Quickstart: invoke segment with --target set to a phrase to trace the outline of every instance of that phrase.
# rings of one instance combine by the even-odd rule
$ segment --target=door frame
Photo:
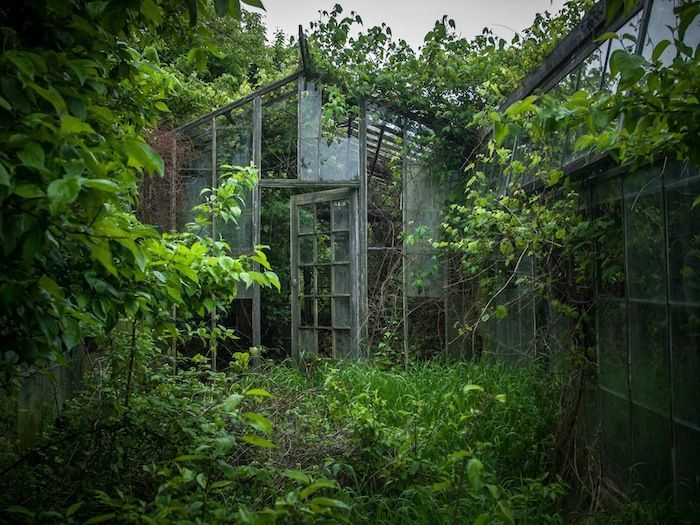
[[[299,344],[299,331],[301,324],[301,317],[299,297],[299,206],[348,199],[350,203],[349,248],[350,281],[351,329],[351,347],[347,356],[338,356],[335,347],[335,338],[333,337],[332,357],[336,359],[343,357],[356,358],[360,356],[360,331],[361,327],[360,318],[360,306],[362,286],[360,271],[360,232],[359,195],[358,188],[338,188],[327,190],[292,195],[290,199],[290,271],[292,356],[296,359],[300,359]],[[332,318],[332,327],[335,320],[334,307],[331,300]]]

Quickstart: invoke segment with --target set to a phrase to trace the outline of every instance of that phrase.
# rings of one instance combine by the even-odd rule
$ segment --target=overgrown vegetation
[[[386,335],[381,362],[357,364],[316,361],[270,365],[250,371],[251,352],[233,353],[226,373],[212,371],[221,340],[236,335],[216,322],[234,300],[239,283],[281,288],[262,248],[235,258],[227,244],[209,234],[212,217],[234,223],[241,212],[242,196],[259,177],[253,168],[225,166],[187,231],[166,233],[142,223],[134,213],[143,176],[163,175],[163,159],[145,142],[146,129],[177,124],[286,73],[296,65],[296,50],[279,35],[267,45],[258,15],[240,14],[240,2],[151,1],[118,3],[52,0],[0,7],[3,54],[0,60],[0,239],[4,256],[0,264],[0,375],[6,392],[17,386],[20,372],[64,361],[67,352],[84,345],[95,365],[82,394],[69,402],[54,425],[31,449],[18,449],[7,431],[0,456],[0,520],[32,523],[327,523],[482,523],[651,522],[693,517],[669,514],[665,506],[633,505],[594,517],[564,510],[567,497],[578,489],[559,478],[557,428],[570,423],[569,389],[538,367],[513,370],[487,363],[409,363],[404,371],[391,368],[398,360]],[[487,33],[470,42],[458,37],[451,19],[439,20],[417,54],[383,26],[349,37],[358,15],[343,17],[339,6],[311,28],[312,65],[318,78],[332,82],[326,118],[346,116],[349,98],[364,96],[382,99],[390,109],[431,126],[421,139],[432,147],[437,173],[459,172],[465,179],[444,222],[444,237],[432,241],[458,258],[462,277],[472,284],[475,301],[461,328],[472,336],[474,355],[478,357],[480,324],[511,313],[499,296],[510,285],[536,293],[575,324],[566,348],[580,380],[595,348],[590,324],[594,266],[611,286],[619,284],[619,254],[600,249],[607,241],[606,221],[591,221],[580,209],[580,191],[553,160],[562,153],[550,137],[567,130],[578,130],[573,148],[577,153],[609,155],[615,163],[643,164],[660,156],[698,161],[698,51],[682,45],[682,33],[698,14],[697,3],[682,4],[673,61],[660,61],[669,42],[658,44],[648,60],[621,50],[612,54],[610,73],[616,80],[614,91],[581,90],[564,99],[537,94],[498,112],[503,97],[572,28],[591,1],[570,2],[560,16],[538,15],[532,28],[508,43]],[[172,348],[198,338],[205,355],[173,360]],[[513,158],[514,137],[530,146],[522,157]],[[285,204],[267,211],[271,223],[287,213]],[[527,260],[536,271],[518,271]],[[271,256],[286,264],[285,251]],[[526,178],[536,191],[521,188]],[[199,17],[201,31],[189,28]]]
[[[528,523],[560,522],[555,503],[566,490],[562,484],[548,479],[545,473],[551,424],[556,417],[555,384],[538,375],[497,366],[421,364],[408,371],[382,370],[371,364],[330,365],[320,361],[306,364],[300,371],[292,362],[247,372],[247,356],[240,355],[229,374],[211,372],[205,359],[197,356],[176,377],[148,336],[140,332],[136,364],[125,359],[130,332],[122,329],[115,350],[100,357],[102,371],[82,396],[72,400],[55,427],[35,448],[12,459],[4,457],[1,507],[9,507],[14,521],[48,521],[72,523],[101,517],[106,521],[287,523],[324,522],[333,517],[354,523],[443,522],[511,523],[515,519]],[[131,388],[124,379],[131,366],[137,379]]]

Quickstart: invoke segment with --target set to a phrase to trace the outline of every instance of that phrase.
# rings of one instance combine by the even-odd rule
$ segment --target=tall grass
[[[319,362],[301,369],[291,363],[266,369],[245,378],[251,384],[266,386],[283,400],[295,400],[292,407],[284,403],[273,407],[269,417],[277,423],[277,441],[295,446],[280,446],[285,453],[272,461],[318,470],[319,475],[333,475],[332,466],[344,489],[345,500],[352,508],[352,523],[466,523],[477,522],[508,523],[512,520],[527,523],[561,522],[555,503],[565,487],[547,478],[546,462],[557,414],[557,384],[534,369],[513,369],[503,365],[419,363],[406,370],[385,370],[366,362],[327,364]]]

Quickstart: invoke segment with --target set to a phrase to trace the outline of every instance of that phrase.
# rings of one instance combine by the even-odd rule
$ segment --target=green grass
[[[35,523],[84,523],[92,518],[112,523],[206,523],[295,524],[304,523],[423,524],[670,523],[692,522],[681,513],[669,513],[668,506],[637,503],[590,515],[562,510],[569,487],[548,472],[563,385],[537,368],[516,369],[494,364],[428,362],[412,365],[408,370],[383,368],[372,362],[285,362],[227,374],[208,371],[205,358],[196,358],[175,377],[156,353],[146,353],[138,363],[139,380],[126,407],[124,378],[118,362],[69,405],[55,428],[45,435],[34,451],[15,450],[0,459],[0,522]],[[6,519],[1,511],[12,508]]]
[[[335,365],[316,363],[303,373],[293,364],[266,369],[245,378],[252,385],[263,385],[279,397],[268,410],[262,409],[275,424],[275,440],[284,452],[269,460],[280,468],[302,467],[326,476],[336,474],[343,488],[343,498],[351,508],[352,523],[425,523],[472,522],[481,516],[489,522],[509,522],[511,518],[524,523],[561,522],[555,503],[565,488],[559,483],[548,483],[545,467],[557,413],[557,386],[533,369],[515,370],[497,365],[423,363],[414,365],[408,370],[383,370],[369,363],[346,363]]]

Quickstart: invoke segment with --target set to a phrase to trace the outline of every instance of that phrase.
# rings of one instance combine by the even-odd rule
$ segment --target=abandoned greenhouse
[[[168,163],[173,207],[166,225],[179,228],[191,219],[186,212],[199,202],[201,188],[216,184],[221,165],[254,165],[260,169],[260,183],[247,196],[238,229],[216,231],[238,253],[248,253],[258,244],[272,244],[284,288],[280,295],[243,286],[226,323],[237,330],[242,348],[264,346],[277,356],[315,354],[336,359],[364,356],[388,337],[407,354],[419,355],[428,348],[453,358],[469,358],[475,350],[473,339],[460,328],[469,309],[469,291],[455,281],[451,258],[435,246],[450,193],[459,187],[456,178],[435,177],[420,137],[431,131],[426,125],[375,100],[360,100],[341,118],[323,115],[327,97],[323,84],[302,68],[292,75],[176,129],[185,155]],[[574,155],[575,132],[551,136],[563,171],[583,184],[586,213],[613,221],[615,246],[608,246],[624,274],[614,287],[599,283],[595,323],[598,373],[586,378],[586,411],[596,415],[591,433],[600,428],[601,461],[607,478],[623,493],[639,485],[651,490],[672,490],[679,501],[695,497],[700,489],[700,391],[696,378],[700,370],[700,260],[697,254],[700,208],[690,206],[700,187],[698,171],[689,163],[660,160],[634,171],[615,166],[607,156]],[[624,41],[596,39],[607,31],[630,34],[627,51],[648,55],[659,40],[671,37],[670,28],[677,24],[671,0],[641,2],[634,12],[607,22],[603,3],[598,4],[506,101],[501,109],[538,91],[563,99],[582,89],[615,91],[609,57]],[[507,285],[497,301],[509,305],[509,315],[483,323],[479,335],[481,353],[514,362],[545,359],[556,370],[559,347],[566,346],[567,326],[546,301],[525,286]],[[517,137],[510,144],[513,162],[532,146]],[[700,36],[697,20],[686,32],[685,41],[694,50]],[[526,257],[518,264],[517,273],[532,276],[536,262]],[[494,187],[504,193],[509,175],[493,170]],[[529,191],[541,191],[537,179],[524,173],[520,184]],[[670,62],[674,53],[669,47],[661,57]]]
[[[468,42],[446,15],[415,50],[383,24],[354,39],[362,18],[337,6],[296,39],[277,34],[273,46],[257,13],[247,18],[240,4],[258,7],[259,0],[200,2],[76,2],[46,7],[78,33],[104,21],[112,56],[97,68],[103,49],[71,62],[54,78],[54,51],[8,51],[0,87],[0,141],[0,229],[5,255],[0,273],[0,378],[0,472],[18,476],[32,491],[6,477],[0,507],[34,522],[59,516],[66,522],[148,522],[255,523],[464,523],[605,522],[609,509],[651,502],[691,523],[700,512],[700,163],[699,118],[700,8],[696,0],[571,0],[557,16],[547,13],[508,43],[487,30]],[[218,37],[224,39],[232,61],[207,46]],[[111,11],[122,12],[126,29],[112,30]],[[204,37],[196,33],[198,5],[208,32]],[[122,49],[121,31],[139,43]],[[243,65],[235,76],[225,69],[238,59]],[[62,488],[63,468],[74,477]],[[77,43],[99,38],[89,31]]]

